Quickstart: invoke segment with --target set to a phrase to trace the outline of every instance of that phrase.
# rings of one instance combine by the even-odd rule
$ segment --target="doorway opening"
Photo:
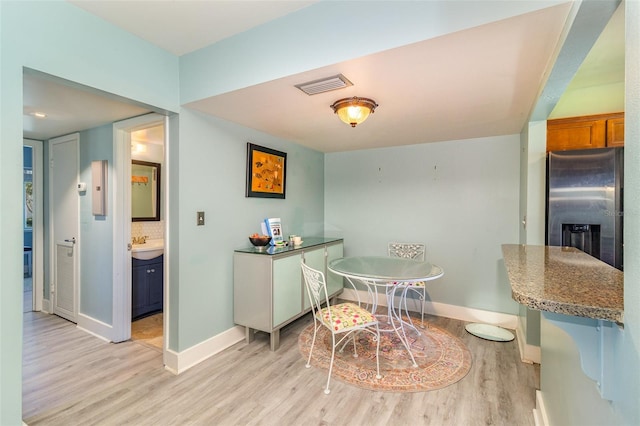
[[[43,245],[43,214],[42,210],[43,202],[43,141],[23,139],[23,219],[22,223],[23,233],[23,312],[39,311],[43,310],[43,265],[42,261]]]
[[[120,182],[127,182],[115,196],[115,203],[122,209],[115,219],[114,228],[114,275],[117,279],[114,284],[114,342],[134,339],[164,352],[167,342],[167,309],[168,304],[165,279],[168,260],[166,238],[167,214],[166,209],[168,173],[166,150],[167,144],[168,117],[154,113],[114,123],[114,172]]]
[[[131,242],[142,251],[132,250],[131,308],[131,339],[162,352],[164,340],[164,248],[165,234],[164,207],[165,203],[163,171],[165,170],[165,124],[161,123],[151,123],[148,127],[138,128],[130,133],[131,145]]]

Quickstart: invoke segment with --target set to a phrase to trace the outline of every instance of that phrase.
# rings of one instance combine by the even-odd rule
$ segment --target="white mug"
[[[302,242],[302,238],[299,236],[295,236],[294,235],[293,240],[294,245],[300,245]]]

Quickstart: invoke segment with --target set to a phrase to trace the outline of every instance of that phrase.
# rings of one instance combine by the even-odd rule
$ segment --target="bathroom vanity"
[[[161,312],[163,308],[163,255],[149,259],[142,259],[132,258],[132,320],[146,316],[156,312]]]

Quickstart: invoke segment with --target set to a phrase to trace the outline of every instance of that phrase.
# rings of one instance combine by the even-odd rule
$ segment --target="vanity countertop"
[[[606,320],[623,324],[623,272],[575,248],[546,246],[506,244],[501,246],[514,300],[533,309],[575,316]]]

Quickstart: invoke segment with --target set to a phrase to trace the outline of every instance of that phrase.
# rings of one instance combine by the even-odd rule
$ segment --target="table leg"
[[[404,322],[402,319],[402,299],[400,302],[397,310],[396,310],[394,301],[395,297],[395,292],[397,287],[393,286],[394,287],[388,287],[386,291],[387,296],[388,312],[389,321],[394,330],[405,347],[410,356],[414,367],[418,367],[418,366],[412,353],[404,327]],[[415,327],[411,327],[415,330]],[[403,295],[404,297],[404,290]]]
[[[400,302],[400,317],[402,312],[401,309],[402,303],[404,303],[404,312],[408,319],[408,322],[403,320],[401,316],[400,320],[402,323],[407,325],[414,329],[414,330],[420,337],[421,333],[413,323],[411,316],[410,316],[407,304],[407,293],[410,288],[409,286],[405,286],[403,289],[401,298]]]

